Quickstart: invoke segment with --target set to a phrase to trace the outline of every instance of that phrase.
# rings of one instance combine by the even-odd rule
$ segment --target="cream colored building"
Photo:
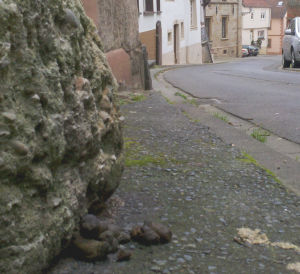
[[[139,30],[141,42],[146,45],[150,61],[151,60],[155,60],[157,64],[162,65],[185,64],[197,64],[202,63],[201,23],[201,17],[203,13],[202,9],[201,0],[138,0],[139,8]]]
[[[240,56],[241,52],[241,30],[242,26],[241,17],[241,0],[235,0],[227,1],[219,0],[215,0],[210,2],[206,8],[205,13],[205,24],[209,38],[211,46],[211,51],[214,57],[214,58],[227,57],[236,57]]]
[[[261,40],[261,45],[260,54],[267,54],[268,38],[268,30],[271,25],[271,6],[267,0],[243,0],[242,16],[243,20],[242,41],[242,45],[250,45],[254,42]]]

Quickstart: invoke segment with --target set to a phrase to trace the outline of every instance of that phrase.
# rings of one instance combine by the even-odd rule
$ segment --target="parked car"
[[[291,67],[290,66],[290,65],[294,68],[299,66],[300,64],[300,17],[296,17],[291,20],[291,21],[287,30],[286,28],[285,34],[283,39],[282,58],[282,64],[283,68]]]
[[[259,51],[258,47],[257,47],[250,45],[243,45],[242,47],[245,49],[247,49],[249,54],[247,55],[250,56],[257,56],[259,52]]]
[[[244,48],[242,48],[242,57],[246,57],[249,56],[249,52],[248,49]]]

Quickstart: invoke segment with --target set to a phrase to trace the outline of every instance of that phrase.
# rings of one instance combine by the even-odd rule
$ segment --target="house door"
[[[173,32],[174,34],[174,62],[175,64],[179,64],[180,57],[179,55],[180,46],[179,41],[180,43],[179,36],[179,26],[180,25],[176,24],[175,23]]]
[[[156,26],[156,64],[158,65],[162,65],[162,31],[161,22],[159,21],[157,21]]]

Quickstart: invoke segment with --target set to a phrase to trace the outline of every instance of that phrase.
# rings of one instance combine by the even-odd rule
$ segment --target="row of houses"
[[[227,57],[240,57],[242,45],[259,44],[261,54],[281,54],[283,33],[290,19],[296,16],[300,16],[300,0],[81,0],[86,11],[97,27],[109,63],[116,78],[121,86],[129,86],[135,88],[142,88],[146,86],[146,69],[144,52],[142,44],[146,46],[148,53],[148,59],[159,65],[190,64],[198,64],[208,62],[212,62],[214,58]]]
[[[215,58],[220,57],[236,57],[240,56],[242,45],[249,45],[254,44],[260,46],[260,54],[281,54],[282,38],[289,19],[299,14],[295,8],[295,4],[290,4],[300,2],[293,0],[213,0],[209,1],[197,0],[137,0],[139,16],[139,26],[140,40],[147,46],[149,54],[149,58],[156,61],[156,63],[164,65],[201,63],[209,60],[204,47],[206,40],[209,40],[210,51]]]

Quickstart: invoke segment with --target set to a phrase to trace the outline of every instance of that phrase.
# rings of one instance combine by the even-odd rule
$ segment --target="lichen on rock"
[[[95,28],[88,17],[84,13],[80,0],[54,0],[50,1],[16,0],[0,0],[0,184],[0,273],[36,273],[46,266],[51,259],[59,253],[64,242],[68,242],[81,216],[86,213],[88,207],[97,200],[103,202],[111,195],[118,186],[123,167],[122,160],[122,135],[118,111],[114,102],[115,81],[105,59],[100,41]]]

